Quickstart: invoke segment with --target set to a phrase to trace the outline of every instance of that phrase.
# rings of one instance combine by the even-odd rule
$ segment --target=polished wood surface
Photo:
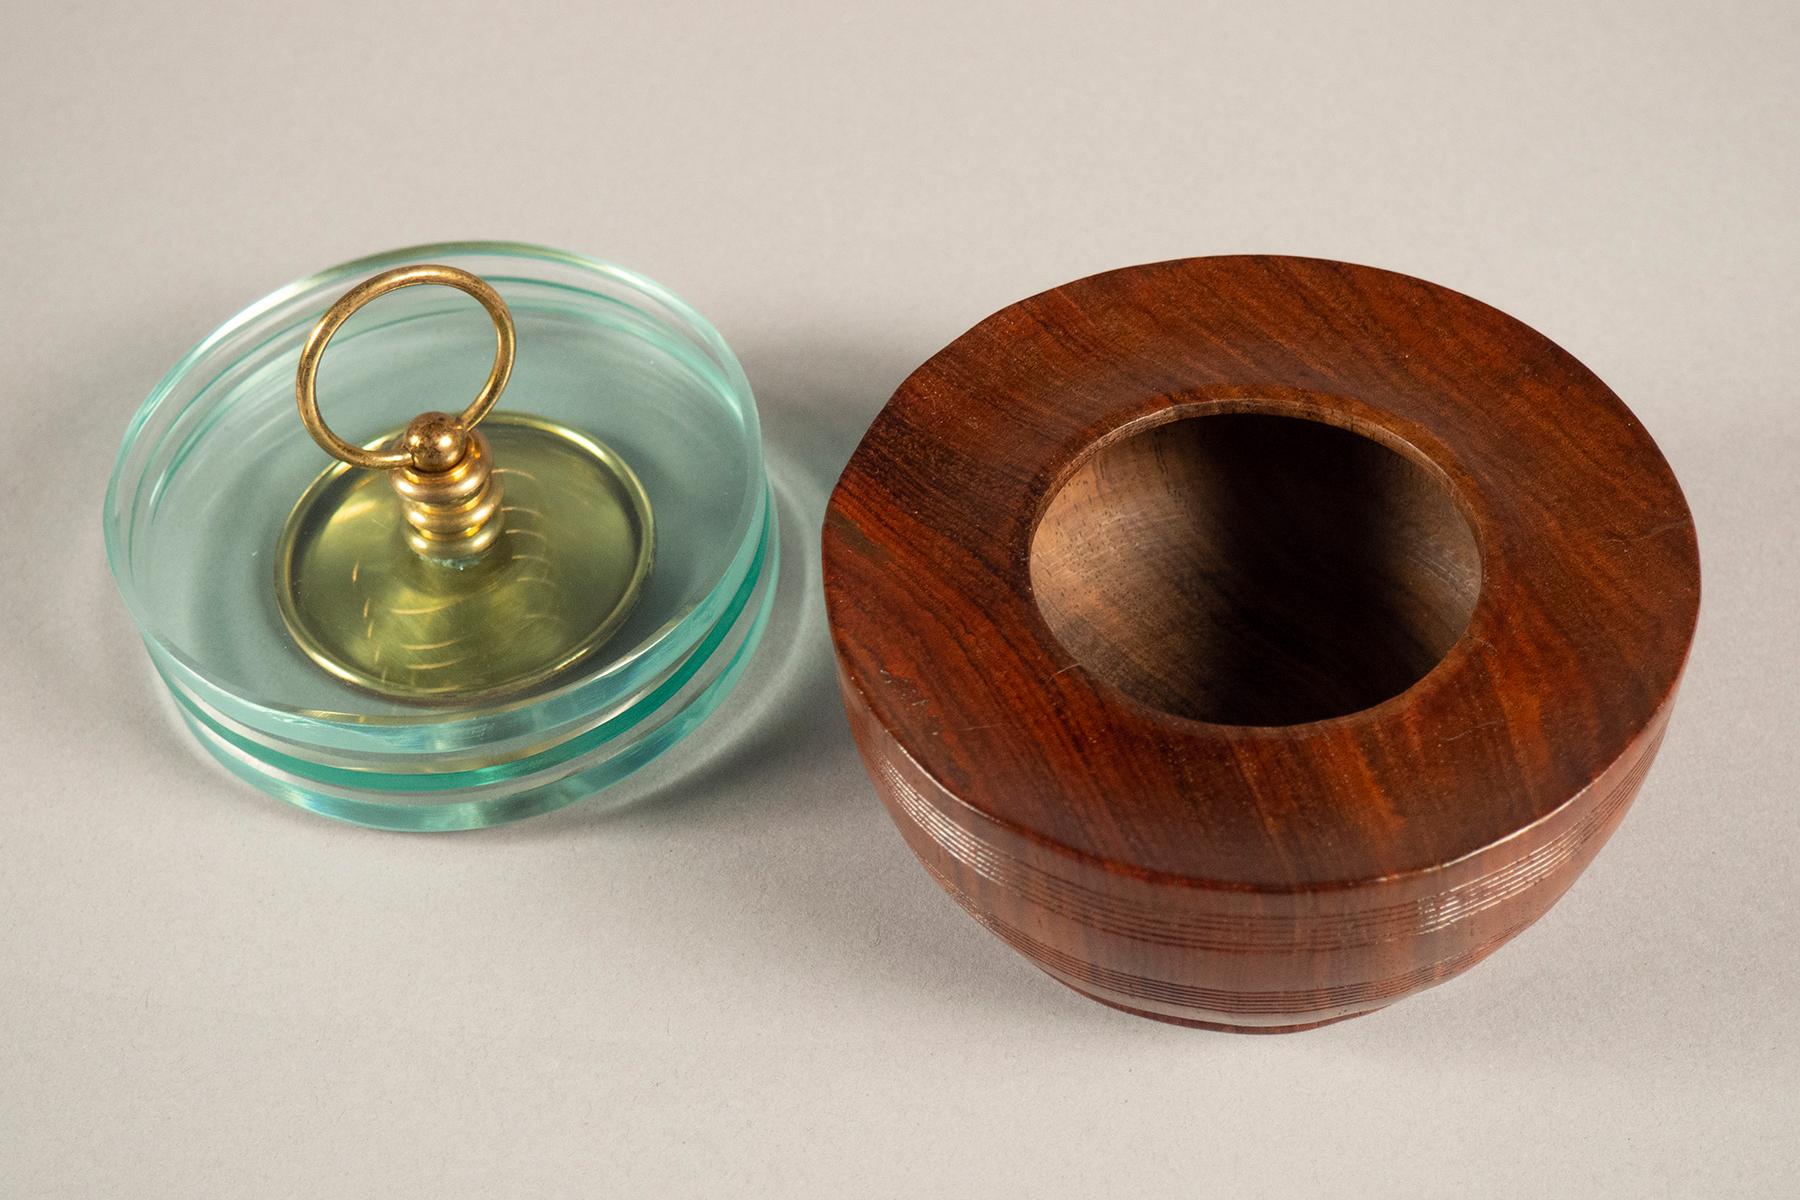
[[[1644,429],[1601,381],[1541,335],[1471,298],[1402,275],[1312,259],[1233,257],[1165,262],[1091,277],[1018,303],[983,322],[913,373],[873,424],[833,492],[824,530],[825,589],[846,707],[869,772],[903,835],[929,872],[975,918],[1059,980],[1105,1003],[1165,1020],[1245,1030],[1301,1028],[1370,1011],[1463,970],[1529,925],[1563,893],[1621,819],[1659,746],[1697,617],[1700,575],[1692,519],[1673,476]]]

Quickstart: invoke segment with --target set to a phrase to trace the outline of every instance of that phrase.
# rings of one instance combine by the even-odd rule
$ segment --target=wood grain
[[[1021,302],[984,321],[913,373],[875,421],[834,490],[824,528],[824,583],[846,708],[868,770],[904,837],[934,878],[976,919],[1060,981],[1114,1007],[1176,1022],[1254,1031],[1302,1028],[1370,1011],[1464,970],[1534,921],[1562,894],[1621,819],[1660,744],[1697,617],[1700,570],[1691,516],[1667,464],[1623,403],[1571,356],[1522,324],[1461,294],[1401,275],[1321,260],[1233,256],[1162,263],[1093,276]]]

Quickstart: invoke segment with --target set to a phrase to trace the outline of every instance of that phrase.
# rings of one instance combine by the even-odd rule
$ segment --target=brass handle
[[[473,427],[491,411],[509,381],[515,353],[515,330],[509,308],[489,283],[466,271],[445,265],[419,264],[392,269],[370,278],[341,296],[314,325],[302,350],[296,376],[295,393],[302,422],[313,439],[332,456],[355,467],[391,471],[390,482],[401,499],[409,546],[424,558],[450,562],[466,561],[492,547],[500,530],[500,488],[487,442]],[[362,306],[390,291],[423,283],[455,287],[476,299],[489,314],[496,332],[496,355],[488,377],[477,397],[457,417],[434,411],[416,415],[399,438],[387,448],[359,447],[344,440],[327,427],[317,403],[316,379],[320,361],[334,333]]]
[[[366,280],[339,298],[314,326],[302,350],[296,378],[296,398],[303,423],[314,440],[331,455],[354,466],[370,469],[390,469],[410,465],[422,471],[442,471],[453,463],[443,463],[443,448],[418,447],[372,450],[356,446],[337,436],[325,423],[316,398],[316,378],[320,361],[332,337],[353,313],[376,298],[401,288],[423,284],[436,284],[456,288],[475,298],[487,311],[495,326],[497,346],[494,364],[479,394],[460,415],[450,420],[466,435],[494,406],[509,380],[515,354],[515,331],[510,311],[496,291],[479,277],[457,268],[443,265],[421,264],[392,269]]]

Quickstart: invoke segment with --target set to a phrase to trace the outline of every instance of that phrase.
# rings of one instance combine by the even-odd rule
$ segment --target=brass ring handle
[[[420,284],[437,284],[456,288],[473,297],[485,308],[495,327],[497,344],[494,363],[482,390],[454,422],[466,435],[494,406],[509,380],[515,354],[515,331],[510,311],[498,293],[484,280],[458,268],[442,265],[420,264],[392,269],[370,278],[340,297],[314,326],[302,350],[296,377],[296,397],[302,422],[313,439],[333,457],[360,468],[389,470],[414,464],[414,454],[403,448],[377,450],[358,447],[337,436],[326,424],[318,407],[316,377],[320,361],[332,337],[347,319],[362,306],[391,291]]]

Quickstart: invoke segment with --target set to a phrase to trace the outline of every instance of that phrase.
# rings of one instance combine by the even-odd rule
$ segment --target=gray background
[[[0,1195],[1150,1195],[1794,1195],[1800,1044],[1794,1025],[1800,413],[1800,10],[1790,3],[888,5],[464,4],[5,4],[0,26],[1,732],[8,790],[0,809]],[[1235,1038],[1125,1018],[1061,989],[966,919],[911,861],[859,768],[834,693],[816,575],[823,498],[862,429],[908,370],[980,317],[1038,289],[1132,261],[1277,250],[1381,264],[1471,292],[1538,327],[1587,362],[1633,406],[1670,457],[1697,515],[1706,570],[1703,626],[1663,756],[1611,846],[1551,915],[1481,968],[1382,1014],[1292,1038]],[[579,806],[520,826],[456,837],[393,836],[329,824],[231,782],[180,733],[106,574],[98,527],[102,485],[129,414],[185,348],[242,305],[297,275],[385,247],[465,236],[536,240],[631,264],[692,300],[738,349],[761,401],[785,541],[779,614],[734,707],[630,786],[636,807]]]

